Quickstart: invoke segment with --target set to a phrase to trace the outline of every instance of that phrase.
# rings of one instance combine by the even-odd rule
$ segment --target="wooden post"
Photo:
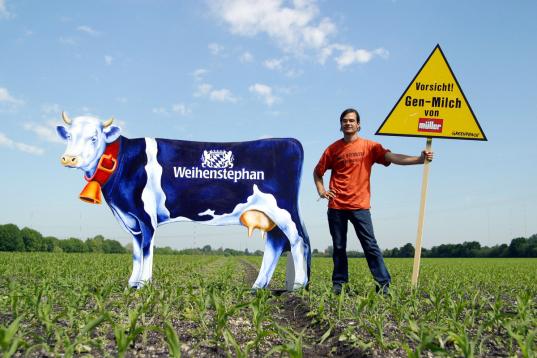
[[[419,214],[417,235],[415,247],[415,253],[414,257],[412,277],[411,282],[413,288],[417,288],[420,265],[422,237],[424,220],[426,198],[428,181],[429,170],[429,166],[430,162],[426,159],[425,159],[423,171],[421,198],[420,209]],[[431,151],[432,143],[432,138],[428,137],[426,144],[426,151]]]

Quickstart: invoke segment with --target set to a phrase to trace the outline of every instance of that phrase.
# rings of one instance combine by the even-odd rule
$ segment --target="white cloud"
[[[210,92],[210,96],[209,96],[211,100],[221,102],[230,102],[234,103],[237,102],[237,98],[234,96],[230,90],[223,88],[225,89],[214,90]]]
[[[0,146],[8,147],[9,148],[16,149],[23,152],[34,155],[42,155],[44,152],[44,150],[38,147],[37,147],[20,142],[17,142],[11,139],[4,134],[5,133],[0,132]]]
[[[205,96],[209,94],[212,88],[212,85],[205,83],[201,83],[203,84],[198,85],[196,92],[194,94],[195,97],[200,97]]]
[[[4,103],[12,105],[20,105],[24,104],[24,101],[16,98],[12,96],[6,88],[0,87],[0,103]]]
[[[330,57],[334,56],[334,60],[340,70],[350,65],[357,63],[363,64],[369,62],[375,57],[387,58],[389,56],[389,52],[383,48],[379,48],[371,51],[363,49],[356,49],[350,45],[340,44],[333,44],[324,48],[323,49],[319,57],[319,62],[324,63]],[[334,55],[336,50],[339,55]]]
[[[193,75],[196,81],[201,81],[208,72],[206,69],[200,68],[195,70],[192,75]]]
[[[78,26],[77,29],[79,31],[87,34],[93,36],[97,36],[101,33],[88,26]]]
[[[273,95],[272,89],[270,86],[263,84],[255,83],[257,84],[252,85],[249,87],[249,91],[256,94],[269,106],[270,106],[280,99],[279,98]]]
[[[284,67],[283,66],[284,59],[268,59],[263,62],[264,66],[269,69],[274,70],[280,70]]]
[[[220,102],[227,102],[234,103],[238,101],[238,98],[229,90],[225,88],[221,89],[214,89],[212,85],[205,83],[201,83],[203,84],[198,85],[196,92],[195,91],[194,96],[199,97],[208,97],[210,100]]]
[[[0,18],[9,18],[12,16],[10,12],[7,9],[5,4],[5,0],[0,0]]]
[[[283,73],[286,77],[296,77],[302,74],[303,70],[290,68],[287,64],[289,59],[286,57],[284,58],[280,58],[268,59],[263,62],[263,64],[266,68]]]
[[[239,56],[239,61],[242,63],[249,63],[253,61],[254,59],[253,55],[249,52],[247,51],[243,53],[242,53],[240,57]]]
[[[318,49],[328,44],[328,38],[336,32],[336,27],[329,18],[316,19],[319,14],[318,5],[312,0],[296,0],[287,7],[282,0],[219,0],[210,3],[211,11],[228,25],[232,33],[244,36],[254,36],[260,33],[265,33],[279,45],[283,50],[293,53],[301,53],[305,50]]]
[[[224,49],[224,47],[216,43],[210,43],[208,46],[209,50],[211,53],[211,54],[216,56],[220,54],[221,54]]]
[[[171,108],[161,107],[157,107],[152,109],[152,112],[158,115],[161,115],[168,116],[171,114],[175,114],[181,116],[185,116],[191,114],[191,110],[186,104],[182,103],[172,104]]]
[[[348,47],[341,51],[339,56],[335,58],[336,63],[340,69],[355,63],[366,63],[370,61],[373,57],[378,56],[385,58],[388,56],[388,51],[382,48],[370,51],[363,49],[353,49],[352,47]]]
[[[106,65],[111,65],[114,59],[113,57],[109,55],[105,55],[104,58],[104,62],[105,60]]]
[[[337,32],[337,28],[334,22],[328,17],[321,17],[319,8],[315,0],[294,0],[290,2],[283,0],[216,0],[208,3],[213,14],[227,25],[232,34],[251,37],[261,34],[265,34],[277,44],[284,52],[300,56],[313,52],[321,64],[325,63],[327,59],[333,58],[340,70],[354,63],[367,63],[376,56],[386,58],[388,54],[386,50],[381,48],[372,51],[364,49],[357,49],[350,45],[334,43],[332,38]],[[292,70],[282,71],[288,76],[297,76],[301,71]],[[277,66],[277,63],[269,64],[264,66]]]
[[[11,147],[13,147],[14,141],[9,138],[4,134],[1,131],[0,133],[0,146]]]
[[[45,125],[32,122],[28,122],[23,125],[23,128],[28,131],[32,132],[42,139],[48,142],[55,143],[61,143],[63,142],[58,135],[56,131],[56,120],[49,120]]]
[[[179,104],[173,104],[172,107],[172,111],[177,114],[181,116],[185,116],[191,113],[191,109],[186,106],[186,105],[182,103],[177,103]]]
[[[117,101],[120,103],[124,103],[123,104],[128,102],[128,99],[125,97],[117,97],[116,100]]]

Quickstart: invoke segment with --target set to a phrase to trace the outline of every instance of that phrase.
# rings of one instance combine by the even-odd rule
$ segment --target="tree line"
[[[77,238],[61,239],[50,236],[45,237],[38,231],[27,227],[20,229],[14,224],[0,225],[0,251],[47,252],[87,252],[110,253],[125,253],[129,251],[117,241],[104,238],[102,235],[98,235],[93,238],[89,238],[84,241]]]
[[[176,255],[210,255],[233,256],[263,256],[263,251],[258,250],[251,252],[246,248],[244,251],[227,248],[223,248],[213,249],[210,245],[206,245],[201,248],[191,248],[179,250],[173,249],[169,247],[163,247],[161,248],[157,247],[153,250],[155,254]]]
[[[496,245],[491,247],[483,246],[477,241],[464,242],[461,244],[443,244],[438,246],[434,246],[430,249],[422,248],[422,257],[437,258],[500,258],[533,257],[537,257],[537,233],[527,238],[521,237],[512,239],[509,245],[505,244]],[[388,249],[383,250],[383,256],[386,258],[405,258],[414,257],[415,248],[410,242],[398,248]],[[320,257],[331,257],[333,252],[333,247],[329,246],[322,252],[317,249],[313,250],[312,255]],[[364,257],[363,252],[355,251],[347,251],[348,257]]]
[[[534,234],[528,238],[522,237],[518,237],[511,240],[510,244],[505,244],[495,245],[491,247],[483,246],[477,241],[464,242],[461,244],[444,244],[427,249],[422,249],[422,257],[439,258],[448,258],[452,257],[463,258],[498,258],[537,257],[537,234]],[[409,243],[402,247],[383,251],[385,257],[414,257],[414,247]]]
[[[14,224],[0,225],[0,251],[57,252],[88,252],[111,253],[126,253],[132,251],[132,243],[125,247],[115,240],[105,239],[102,235],[98,235],[93,238],[89,238],[84,241],[77,238],[61,239],[50,236],[45,237],[37,231],[27,227],[20,229]],[[483,246],[477,241],[464,242],[460,244],[444,244],[427,249],[422,248],[422,257],[439,258],[480,258],[527,257],[537,257],[537,233],[527,238],[521,237],[512,239],[509,245],[505,244],[497,245],[491,247]],[[235,256],[245,255],[262,256],[263,252],[259,250],[251,252],[246,248],[244,251],[226,248],[213,249],[209,244],[199,248],[193,248],[178,250],[167,247],[155,247],[154,254],[179,255],[212,255]],[[407,243],[401,247],[383,250],[383,255],[387,258],[404,258],[413,257],[415,250],[413,244]],[[317,249],[312,250],[312,256],[319,257],[332,257],[333,247],[329,246],[322,252]],[[362,251],[347,251],[348,257],[365,257]]]

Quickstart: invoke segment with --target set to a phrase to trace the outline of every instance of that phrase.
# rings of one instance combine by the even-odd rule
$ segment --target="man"
[[[352,223],[362,246],[370,270],[377,284],[377,291],[387,295],[391,279],[390,275],[385,265],[381,251],[375,239],[370,213],[370,177],[372,165],[378,163],[387,166],[393,163],[400,165],[422,164],[433,159],[433,153],[424,151],[418,156],[410,156],[392,153],[376,142],[362,138],[358,134],[360,127],[360,118],[358,113],[355,109],[349,108],[342,112],[340,119],[340,129],[343,133],[343,138],[331,144],[323,153],[313,173],[315,184],[320,198],[328,199],[328,221],[333,243],[333,256],[334,268],[332,277],[334,293],[340,294],[343,284],[348,283],[348,264],[346,250],[348,221]],[[325,189],[322,176],[329,168],[331,172],[329,190]]]

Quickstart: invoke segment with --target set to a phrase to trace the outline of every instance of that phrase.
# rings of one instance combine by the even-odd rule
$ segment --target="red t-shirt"
[[[322,177],[327,170],[331,169],[331,174],[329,186],[330,190],[336,194],[336,198],[329,200],[328,204],[329,208],[349,210],[366,209],[370,209],[370,177],[372,165],[378,163],[387,166],[391,163],[385,160],[385,154],[390,151],[386,149],[379,143],[358,137],[360,138],[348,143],[341,139],[331,144],[324,152],[315,168],[316,174]]]

